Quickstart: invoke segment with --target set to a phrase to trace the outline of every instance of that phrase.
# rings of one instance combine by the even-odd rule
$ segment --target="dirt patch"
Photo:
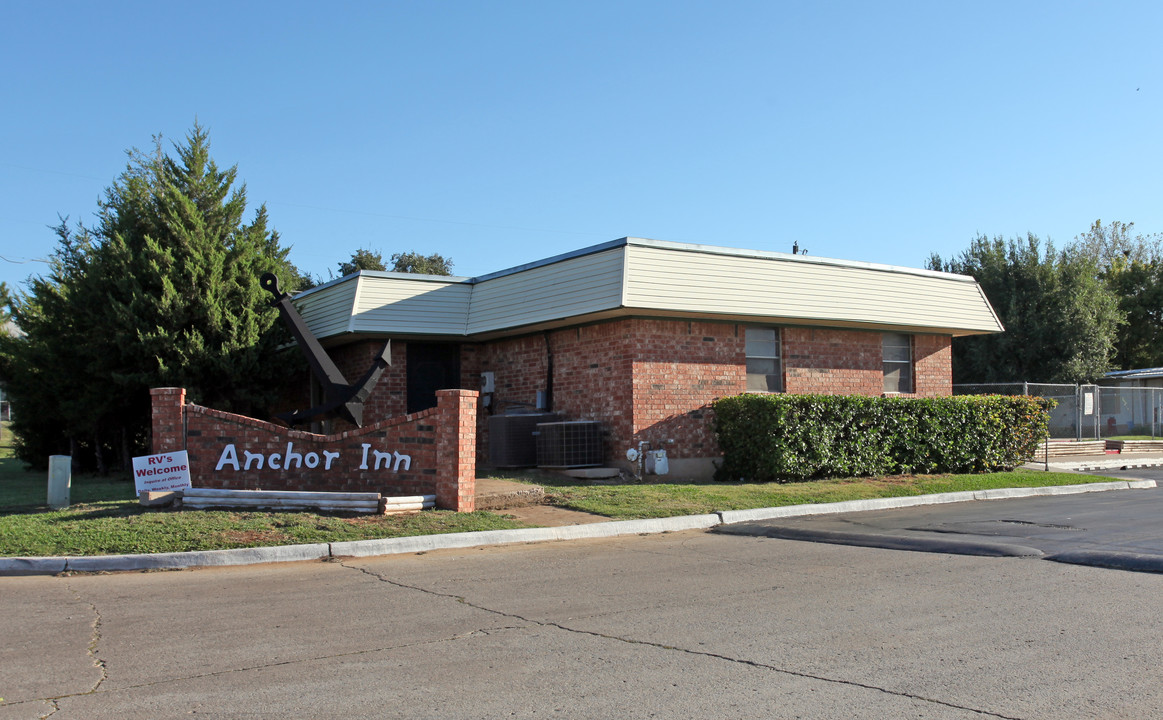
[[[496,512],[504,516],[508,516],[525,523],[546,527],[555,527],[611,521],[608,517],[546,505],[530,505],[528,506],[507,508]]]

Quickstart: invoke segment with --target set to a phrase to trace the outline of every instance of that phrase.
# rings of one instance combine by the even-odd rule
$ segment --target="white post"
[[[47,500],[48,505],[53,509],[60,509],[67,508],[70,503],[71,469],[71,456],[63,455],[54,455],[49,457],[49,466]]]

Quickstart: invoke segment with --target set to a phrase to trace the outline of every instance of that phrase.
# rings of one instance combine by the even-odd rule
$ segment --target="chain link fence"
[[[1163,388],[1153,388],[1016,382],[1012,383],[953,384],[954,395],[990,394],[1039,396],[1058,401],[1050,417],[1050,437],[1057,439],[1093,440],[1125,436],[1159,437],[1163,428],[1160,424],[1160,407],[1163,402]]]

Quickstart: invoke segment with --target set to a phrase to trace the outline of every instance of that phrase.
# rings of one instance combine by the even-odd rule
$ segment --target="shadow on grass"
[[[1108,478],[1078,474],[1020,470],[1010,472],[819,479],[790,482],[722,482],[653,476],[645,480],[593,481],[540,470],[495,470],[488,477],[544,486],[546,504],[621,519],[660,517],[757,508],[908,496],[1014,487],[1034,487],[1108,481]]]
[[[727,487],[739,484],[735,482],[721,482],[710,480],[697,480],[658,475],[651,475],[640,478],[624,475],[614,478],[594,480],[570,477],[562,473],[537,468],[521,469],[486,469],[478,473],[477,478],[490,478],[557,488],[574,487],[581,485],[597,485],[614,487],[623,486],[680,485],[719,487]]]
[[[0,462],[0,514],[11,514],[49,511],[47,504],[47,473],[39,470],[29,470],[22,461],[14,458],[2,458]],[[70,506],[106,502],[136,502],[135,484],[127,473],[104,476],[85,474],[73,475],[70,485]]]
[[[141,515],[156,511],[155,509],[143,507],[134,501],[87,504],[82,503],[70,505],[66,510],[62,510],[59,517],[49,518],[51,522],[70,522],[78,520],[108,518],[123,518]],[[59,511],[50,511],[50,514]]]

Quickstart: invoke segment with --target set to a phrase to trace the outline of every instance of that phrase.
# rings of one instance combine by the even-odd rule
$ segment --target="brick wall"
[[[620,321],[559,330],[550,334],[554,353],[553,410],[569,420],[596,420],[602,422],[606,455],[615,456],[624,451],[625,443],[633,431],[633,402],[634,392],[632,379],[634,352],[633,321]]]
[[[916,387],[916,397],[940,397],[952,395],[952,357],[950,336],[922,335],[914,335],[914,352]]]
[[[709,425],[713,415],[710,405],[715,399],[742,393],[746,386],[743,328],[733,323],[718,323],[637,319],[630,321],[634,355],[633,380],[633,433],[622,440],[622,449],[637,445],[638,441],[648,441],[653,448],[665,449],[672,459],[718,456],[719,450]]]
[[[435,494],[440,507],[462,511],[474,510],[476,391],[439,390],[437,407],[418,413],[387,418],[355,430],[328,435],[315,434],[184,402],[185,390],[178,388],[153,389],[153,453],[187,449],[195,487],[315,491],[375,492],[389,496]]]
[[[629,319],[552,331],[545,334],[488,342],[476,349],[478,376],[464,379],[466,384],[479,382],[479,372],[493,371],[496,384],[495,401],[499,412],[513,402],[534,405],[538,391],[546,391],[549,349],[553,356],[553,410],[572,420],[599,420],[603,425],[606,457],[620,458],[625,450],[643,440],[666,449],[673,457],[704,457],[718,452],[708,425],[710,417],[709,403],[717,398],[741,392],[745,385],[742,341],[733,324],[641,319]],[[483,415],[478,430],[480,463],[488,461],[487,415]]]
[[[868,331],[785,327],[782,332],[785,392],[799,394],[844,394],[874,396],[883,395],[883,354],[881,333]],[[915,391],[908,396],[928,397],[951,395],[951,337],[914,334],[914,373]]]
[[[679,459],[716,456],[719,452],[710,427],[712,416],[710,405],[715,399],[746,392],[745,328],[742,324],[634,318],[485,343],[473,348],[474,375],[463,377],[465,386],[478,387],[480,371],[494,371],[497,385],[495,400],[502,411],[508,400],[533,404],[538,390],[546,390],[547,338],[554,357],[553,409],[571,419],[600,419],[606,431],[606,457],[617,460],[625,450],[643,440]],[[882,334],[870,331],[784,327],[782,331],[785,389],[793,393],[883,395]],[[914,341],[916,396],[951,395],[951,337],[915,334]],[[484,413],[478,426],[479,462],[487,462],[487,427]]]
[[[184,413],[186,394],[185,388],[157,388],[151,390],[151,424],[152,454],[180,451],[186,449],[185,434],[185,418]]]
[[[550,353],[553,359],[552,410],[572,420],[598,420],[602,422],[607,455],[632,434],[632,328],[622,323],[603,323],[484,343],[473,350],[472,375],[462,375],[463,383],[479,386],[481,372],[493,372],[495,381],[494,408],[497,413],[516,406],[536,407],[537,393],[549,391],[548,372]],[[486,413],[482,412],[478,426],[478,460],[487,463],[489,438]]]
[[[879,333],[843,330],[785,327],[782,332],[782,351],[784,362],[784,387],[786,392],[794,394],[833,394],[878,395],[883,393],[882,337]]]
[[[476,450],[476,424],[478,413],[478,392],[466,390],[437,390],[438,404],[436,411],[437,426],[440,430],[436,446],[437,456],[436,493],[438,500],[445,497],[447,505],[462,511],[472,511],[475,507]]]
[[[364,405],[365,423],[371,419],[392,417],[405,414],[407,408],[406,365],[406,343],[393,340],[390,354],[391,364],[383,373]],[[383,341],[363,341],[327,349],[328,353],[337,367],[349,383],[354,383],[366,373],[383,347]],[[334,424],[335,429],[351,429],[350,424]]]
[[[497,413],[516,404],[535,406],[538,391],[547,391],[548,355],[553,357],[553,410],[570,419],[602,421],[607,458],[616,459],[641,440],[666,449],[672,458],[712,457],[719,452],[710,429],[714,399],[746,392],[744,324],[661,319],[631,318],[461,346],[461,387],[479,389],[481,372],[493,372],[496,385],[491,401]],[[781,328],[784,386],[788,393],[879,395],[883,393],[882,335],[872,331],[786,327]],[[914,377],[917,397],[951,395],[951,337],[914,334]],[[406,405],[406,342],[395,341],[392,350],[392,366],[387,369],[364,409],[367,421],[402,414]],[[362,374],[383,343],[363,341],[329,351],[348,379]],[[488,463],[488,412],[481,406],[475,429],[478,463]]]

